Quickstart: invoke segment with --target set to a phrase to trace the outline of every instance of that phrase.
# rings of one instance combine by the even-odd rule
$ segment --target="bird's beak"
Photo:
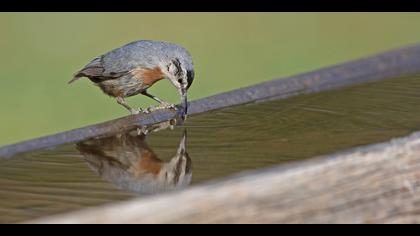
[[[186,88],[182,88],[180,91],[181,99],[181,106],[182,106],[184,110],[184,114],[186,115],[188,110],[187,92]]]

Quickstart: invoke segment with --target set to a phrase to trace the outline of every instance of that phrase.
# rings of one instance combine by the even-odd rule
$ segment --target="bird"
[[[81,154],[83,159],[94,172],[103,179],[113,184],[116,188],[140,195],[148,195],[179,190],[185,188],[191,183],[192,177],[192,162],[187,150],[187,134],[185,129],[176,152],[168,161],[162,161],[147,143],[147,136],[143,134],[138,136],[135,132],[128,132],[119,134],[112,136],[88,140],[77,143],[77,148]]]
[[[146,96],[156,101],[160,104],[158,108],[175,108],[175,105],[169,103],[149,93],[147,90],[160,80],[167,79],[176,87],[181,99],[181,108],[186,116],[188,109],[187,92],[193,82],[195,75],[193,61],[191,55],[186,49],[179,45],[170,42],[151,40],[139,40],[127,44],[106,53],[95,58],[91,61],[79,71],[75,73],[73,79],[68,82],[70,84],[82,78],[87,78],[102,90],[106,94],[116,99],[117,103],[129,110],[131,114],[137,114],[144,110],[140,108],[136,109],[132,108],[126,103],[125,98],[141,94]]]

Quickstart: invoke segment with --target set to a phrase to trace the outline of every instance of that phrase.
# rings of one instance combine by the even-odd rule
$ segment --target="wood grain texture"
[[[308,161],[286,165],[232,177],[223,181],[210,183],[183,191],[150,198],[125,202],[37,220],[29,223],[420,223],[420,132],[405,137],[378,144],[354,149],[329,156],[318,157]]]

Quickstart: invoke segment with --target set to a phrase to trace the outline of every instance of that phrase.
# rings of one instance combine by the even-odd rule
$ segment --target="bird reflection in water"
[[[152,149],[147,143],[147,133],[171,127],[171,120],[146,129],[147,132],[140,132],[135,131],[108,137],[88,140],[77,144],[77,148],[83,156],[89,167],[104,179],[110,182],[118,188],[142,195],[171,191],[184,188],[190,184],[192,177],[192,168],[191,161],[186,148],[187,136],[186,129],[184,131],[175,154],[167,163],[158,158]]]

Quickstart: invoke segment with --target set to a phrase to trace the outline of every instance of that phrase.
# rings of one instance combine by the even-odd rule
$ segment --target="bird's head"
[[[175,58],[170,60],[170,61],[166,66],[166,73],[167,77],[177,89],[180,95],[181,99],[181,104],[184,109],[185,114],[187,114],[187,109],[188,105],[187,100],[187,92],[191,85],[194,79],[194,75],[195,75],[193,66],[191,58]]]

